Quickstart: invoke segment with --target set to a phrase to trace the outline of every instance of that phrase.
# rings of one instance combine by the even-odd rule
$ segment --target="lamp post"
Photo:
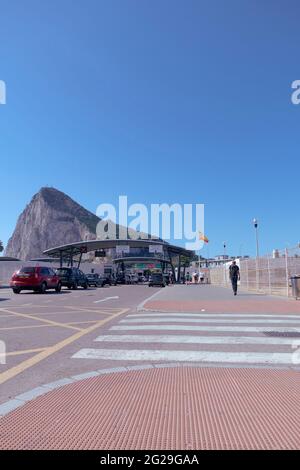
[[[258,233],[258,221],[255,217],[253,220],[253,224],[255,229],[256,239],[256,256],[258,259],[259,255],[259,250]]]
[[[223,244],[223,269],[224,281],[224,285],[227,285],[227,281],[226,266],[226,241],[224,241]]]
[[[258,291],[259,289],[259,264],[258,266],[259,260],[259,251],[258,232],[258,221],[255,217],[253,220],[253,224],[255,229],[256,241],[256,287]]]

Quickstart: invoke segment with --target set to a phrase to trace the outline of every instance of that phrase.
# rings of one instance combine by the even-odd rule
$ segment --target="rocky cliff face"
[[[52,188],[45,187],[41,189],[32,199],[18,219],[15,230],[7,245],[5,252],[6,256],[16,257],[23,260],[27,260],[38,257],[43,256],[43,251],[49,248],[86,239],[96,239],[96,228],[100,219],[95,215],[81,206],[64,193]]]

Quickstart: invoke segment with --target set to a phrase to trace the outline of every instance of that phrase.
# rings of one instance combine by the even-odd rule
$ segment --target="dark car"
[[[149,279],[149,286],[159,286],[164,287],[166,286],[166,282],[162,273],[152,273]]]
[[[90,274],[86,274],[86,276],[88,283],[89,286],[93,286],[97,287],[101,286],[101,283],[99,278],[99,274],[95,273],[88,273]]]
[[[142,273],[138,273],[138,282],[141,283],[145,283],[147,279],[146,278]]]
[[[118,284],[117,279],[117,277],[115,273],[111,273],[109,276],[110,282],[111,284],[110,285],[116,286]]]
[[[101,287],[105,287],[103,286],[107,285],[111,286],[113,283],[110,275],[103,274],[99,276],[99,286]]]
[[[116,286],[117,284],[117,277],[115,273],[110,270],[107,271],[107,273],[104,269],[104,273],[100,275],[102,279],[106,279],[106,282],[107,284]]]
[[[51,289],[55,289],[57,293],[61,291],[62,283],[60,279],[52,268],[44,267],[36,267],[26,266],[28,267],[23,267],[18,271],[14,273],[11,279],[10,286],[15,294],[19,294],[23,290],[32,290],[36,292],[45,293],[46,290]]]
[[[116,284],[125,284],[125,275],[122,273],[121,273],[117,275],[115,281]]]
[[[69,267],[70,268],[57,268],[56,272],[60,279],[61,283],[61,285],[66,287],[70,289],[76,289],[81,286],[85,289],[87,289],[89,284],[88,285],[88,280],[86,276],[80,269],[72,267],[73,268]]]

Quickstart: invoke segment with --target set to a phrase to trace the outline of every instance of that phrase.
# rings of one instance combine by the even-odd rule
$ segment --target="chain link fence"
[[[300,245],[282,250],[275,250],[270,254],[257,258],[241,259],[237,259],[237,264],[239,265],[241,278],[240,283],[240,288],[247,290],[276,295],[281,295],[291,297],[292,293],[290,282],[292,276],[300,275]],[[211,283],[217,285],[229,287],[231,284],[229,277],[229,267],[231,263],[229,262],[221,266],[211,268],[210,273]]]

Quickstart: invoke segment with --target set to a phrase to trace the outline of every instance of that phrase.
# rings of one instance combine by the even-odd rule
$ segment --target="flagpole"
[[[208,239],[203,233],[199,231],[199,239],[202,240],[203,240],[203,242],[208,244],[209,240]],[[199,249],[198,260],[198,275],[200,279],[200,251]],[[208,245],[207,247],[208,259],[209,257]]]
[[[198,250],[198,280],[200,280],[200,254],[201,250]],[[199,231],[199,238],[200,240],[200,236],[202,232]]]

